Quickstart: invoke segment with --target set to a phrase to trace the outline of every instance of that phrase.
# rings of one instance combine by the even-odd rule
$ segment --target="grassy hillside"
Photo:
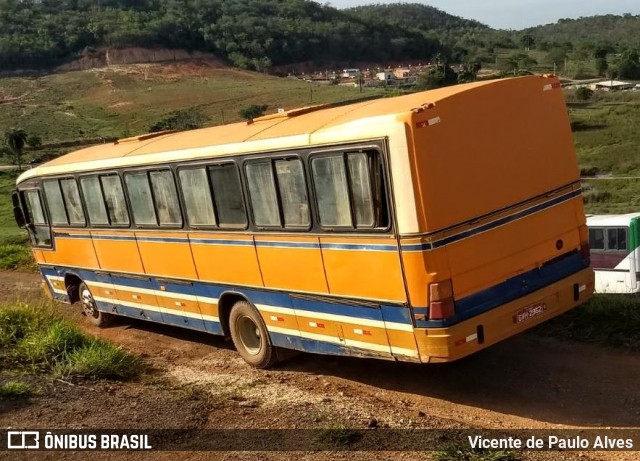
[[[314,104],[352,100],[377,94],[372,90],[338,86],[318,85],[296,79],[285,79],[229,68],[217,68],[204,63],[178,63],[170,65],[133,65],[54,74],[31,78],[0,78],[0,99],[19,97],[18,100],[0,105],[0,128],[21,127],[31,134],[39,135],[45,143],[103,137],[118,137],[147,132],[149,127],[173,111],[197,108],[207,117],[207,126],[239,120],[238,109],[253,104],[268,104],[267,114],[274,112],[279,108],[291,108]]]
[[[640,130],[640,93],[633,92],[623,93],[597,93],[591,101],[584,103],[570,102],[570,111],[579,161],[584,176],[596,176],[596,178],[584,181],[586,208],[590,213],[622,213],[640,210]],[[571,102],[572,96],[569,92],[568,97]]]

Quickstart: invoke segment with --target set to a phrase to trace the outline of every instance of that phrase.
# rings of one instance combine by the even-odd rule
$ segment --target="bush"
[[[253,104],[244,108],[239,111],[239,116],[246,120],[250,120],[261,116],[264,114],[268,107],[267,105],[257,105]]]

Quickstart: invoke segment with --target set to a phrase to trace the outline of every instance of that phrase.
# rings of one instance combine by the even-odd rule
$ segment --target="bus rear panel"
[[[578,169],[567,112],[557,78],[513,79],[494,86],[486,85],[469,92],[461,92],[415,112],[411,124],[413,141],[414,183],[419,193],[418,209],[422,234],[419,238],[405,238],[402,246],[410,300],[416,320],[416,335],[422,361],[448,361],[464,356],[566,311],[588,299],[593,291],[593,273],[589,266],[588,240]]]

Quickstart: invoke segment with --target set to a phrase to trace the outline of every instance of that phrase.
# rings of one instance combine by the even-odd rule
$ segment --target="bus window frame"
[[[164,164],[155,166],[145,166],[121,170],[121,181],[125,197],[129,211],[129,220],[132,228],[148,230],[157,229],[169,229],[180,230],[185,228],[186,216],[185,218],[183,199],[176,174],[171,164]],[[180,213],[181,221],[180,225],[172,224],[160,224],[160,219],[154,191],[150,172],[169,171],[173,179],[173,183],[176,194],[178,209]],[[126,181],[126,176],[128,175],[141,173],[144,172],[147,178],[156,220],[156,225],[142,224],[137,224],[135,221],[133,210]]]
[[[388,161],[383,148],[379,145],[359,144],[338,146],[327,149],[310,151],[307,158],[308,172],[310,181],[309,185],[313,199],[312,207],[314,211],[315,223],[321,232],[333,234],[341,233],[354,234],[385,234],[393,231],[393,224],[396,220],[391,198],[393,194]],[[352,153],[366,153],[371,151],[375,152],[381,164],[382,170],[382,189],[379,191],[383,196],[387,214],[387,225],[383,227],[357,227],[353,205],[351,181],[348,169],[347,154]],[[312,162],[314,158],[329,157],[335,157],[339,155],[343,158],[348,189],[350,213],[352,225],[348,227],[344,226],[323,226],[320,219],[316,190],[312,172]],[[369,171],[372,194],[374,193],[372,171]]]
[[[199,231],[207,230],[228,231],[245,231],[249,230],[252,223],[248,206],[249,205],[248,196],[243,179],[241,168],[238,164],[239,157],[219,159],[218,161],[202,160],[191,163],[177,164],[173,164],[175,169],[179,184],[178,193],[183,209],[186,210],[186,206],[182,190],[179,172],[184,169],[193,169],[204,168],[205,170],[215,217],[216,221],[216,225],[193,225],[189,222],[188,213],[184,212],[184,228]],[[233,165],[241,192],[245,210],[245,223],[240,225],[227,225],[221,226],[217,207],[215,201],[215,196],[213,186],[210,175],[210,167],[229,165]]]
[[[44,189],[44,183],[47,181],[53,180],[57,181],[61,194],[63,202],[65,214],[67,218],[67,222],[65,225],[53,224],[49,215],[49,224],[53,228],[89,228],[89,219],[78,175],[66,175],[64,176],[47,176],[42,178],[40,182],[42,188],[41,192],[43,200],[46,204],[48,214],[49,212],[49,206],[45,190]],[[75,224],[71,223],[67,206],[67,201],[64,195],[61,182],[63,180],[71,180],[75,182],[78,192],[84,217],[84,224]]]
[[[119,170],[107,170],[103,171],[93,172],[89,174],[80,174],[76,175],[83,204],[86,209],[86,204],[84,196],[84,191],[81,185],[81,179],[89,177],[97,177],[102,197],[102,201],[105,208],[107,219],[110,223],[108,225],[98,224],[92,224],[88,212],[86,216],[88,222],[91,229],[131,229],[133,220],[130,205],[126,191],[122,172]],[[100,176],[112,176],[115,175],[119,177],[125,200],[125,205],[128,216],[129,224],[113,224],[108,211],[108,207],[105,198],[104,190]]]
[[[257,156],[247,156],[242,159],[242,173],[243,185],[246,190],[245,202],[252,225],[256,231],[295,233],[312,232],[316,221],[312,208],[311,199],[312,195],[309,186],[309,175],[307,162],[305,161],[304,156],[296,152],[290,152],[285,151],[281,152],[267,153]],[[291,226],[287,227],[284,218],[284,213],[275,163],[277,160],[299,160],[302,167],[307,195],[307,201],[309,213],[309,224],[306,226]],[[259,164],[262,163],[269,163],[274,183],[280,222],[280,226],[265,226],[259,225],[255,222],[253,206],[250,193],[246,168],[251,164]]]

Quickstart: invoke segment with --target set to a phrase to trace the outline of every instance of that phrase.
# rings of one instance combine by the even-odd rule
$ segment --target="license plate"
[[[518,324],[524,322],[528,321],[536,317],[543,315],[546,308],[546,304],[542,303],[538,303],[527,307],[520,310],[514,315],[514,323]]]

